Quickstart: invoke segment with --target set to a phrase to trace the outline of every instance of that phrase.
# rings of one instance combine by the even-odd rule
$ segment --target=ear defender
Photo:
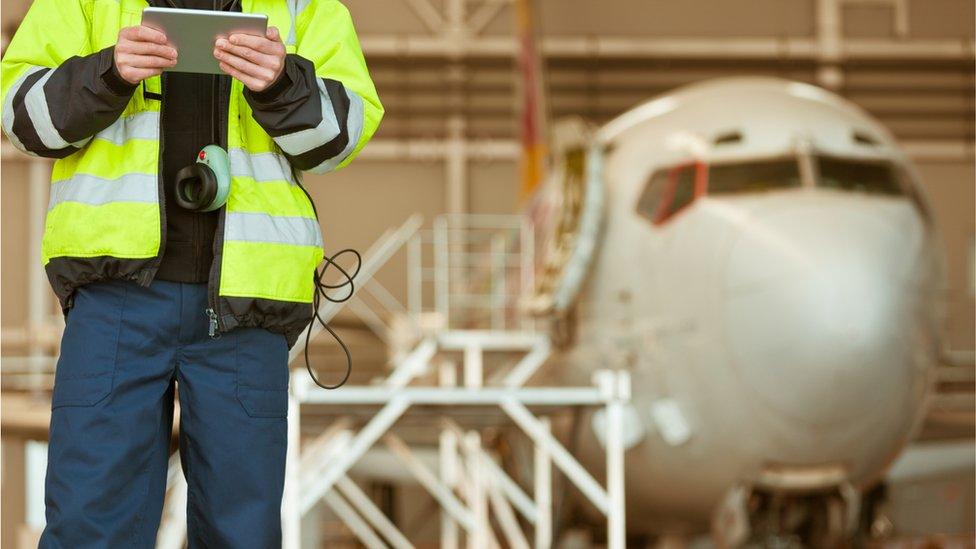
[[[176,174],[175,193],[175,200],[180,207],[191,211],[208,212],[219,208],[225,204],[229,194],[231,180],[230,173],[229,158],[225,150],[218,146],[211,144],[201,150],[195,163],[183,168]]]

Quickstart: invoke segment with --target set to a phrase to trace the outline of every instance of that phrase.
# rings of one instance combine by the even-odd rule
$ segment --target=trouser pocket
[[[113,387],[120,330],[127,287],[127,282],[95,282],[81,287],[76,290],[73,306],[68,313],[55,375],[55,381],[52,400],[52,409],[64,406],[93,406],[109,395]]]
[[[262,328],[237,328],[236,333],[236,355],[237,381],[236,396],[249,417],[282,418],[287,417],[288,403],[288,346],[284,335],[271,332]]]

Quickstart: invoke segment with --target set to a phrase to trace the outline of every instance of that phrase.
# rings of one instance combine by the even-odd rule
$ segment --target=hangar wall
[[[703,78],[742,74],[766,74],[823,84],[825,62],[817,49],[825,45],[822,12],[825,4],[839,6],[839,41],[862,52],[826,65],[840,73],[834,88],[879,117],[914,154],[934,206],[949,261],[949,346],[959,349],[973,349],[974,189],[974,84],[972,66],[974,4],[965,0],[907,0],[905,13],[882,3],[804,0],[675,1],[671,0],[542,0],[538,7],[551,118],[578,113],[598,123],[657,93]],[[347,0],[388,114],[373,144],[358,162],[337,174],[307,178],[321,213],[328,248],[367,247],[384,229],[402,222],[413,211],[429,217],[442,211],[504,212],[517,211],[517,91],[511,48],[513,11],[506,1],[430,1],[441,17],[442,29],[426,21],[403,0]],[[2,167],[2,320],[3,330],[24,328],[27,317],[27,203],[25,157],[5,156]],[[443,152],[452,135],[471,146],[487,144],[492,152],[465,156],[462,181],[447,174]],[[24,0],[2,0],[2,30],[9,37],[29,3]],[[396,293],[402,293],[402,260],[398,257],[380,279]],[[478,21],[478,33],[465,35],[450,23],[457,10],[466,22]],[[431,155],[408,154],[396,146],[422,142],[430,146]]]

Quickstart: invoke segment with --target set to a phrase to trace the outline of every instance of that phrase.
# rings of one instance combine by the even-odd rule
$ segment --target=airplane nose
[[[867,213],[862,203],[850,208],[835,203],[828,206],[802,205],[752,217],[740,229],[731,246],[725,279],[727,348],[737,375],[756,398],[774,411],[815,427],[850,421],[857,410],[871,409],[878,412],[907,403],[918,372],[914,358],[915,298],[907,282],[921,246],[920,229],[907,219]]]

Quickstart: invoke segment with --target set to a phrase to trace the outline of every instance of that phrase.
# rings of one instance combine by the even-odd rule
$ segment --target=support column
[[[842,37],[842,18],[840,0],[817,0],[816,7],[816,29],[819,52],[819,66],[817,70],[817,80],[818,84],[828,89],[836,91],[843,85],[844,75],[839,65],[842,57],[841,43]]]
[[[28,289],[28,309],[29,353],[32,357],[41,356],[45,350],[45,345],[53,314],[49,297],[48,282],[41,259],[41,243],[44,229],[50,186],[50,162],[35,158],[29,161],[28,192],[29,196]],[[31,369],[36,373],[41,364],[36,361],[30,361]]]
[[[466,213],[468,209],[467,176],[467,153],[465,135],[465,121],[462,115],[453,115],[448,118],[447,125],[447,153],[445,158],[446,192],[446,204],[447,212],[453,214]]]
[[[464,353],[463,379],[465,388],[472,389],[477,389],[482,387],[483,381],[483,350],[479,344],[473,342],[465,346]]]
[[[608,549],[626,549],[624,461],[623,425],[624,417],[623,410],[625,402],[629,399],[629,373],[620,370],[611,378],[614,382],[612,389],[613,393],[606,407],[607,419],[606,446],[607,458],[608,540]]]
[[[2,502],[3,512],[0,516],[0,544],[4,547],[17,547],[19,534],[26,524],[26,471],[25,444],[23,438],[8,436],[2,441],[2,491]]]

